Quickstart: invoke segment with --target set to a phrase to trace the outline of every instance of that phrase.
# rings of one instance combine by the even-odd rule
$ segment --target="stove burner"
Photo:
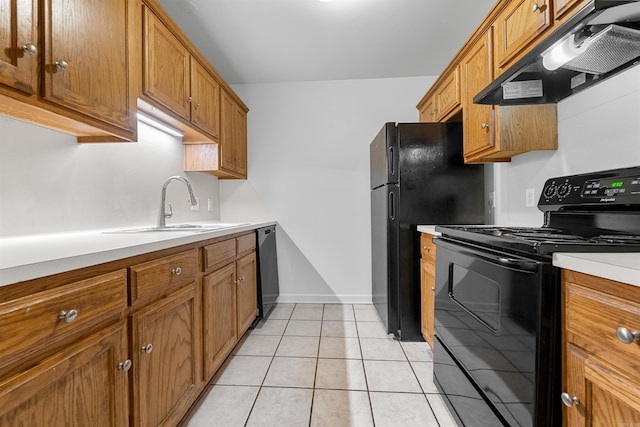
[[[592,240],[596,242],[606,244],[606,243],[613,244],[640,244],[640,236],[636,235],[603,235],[599,236],[595,236]]]

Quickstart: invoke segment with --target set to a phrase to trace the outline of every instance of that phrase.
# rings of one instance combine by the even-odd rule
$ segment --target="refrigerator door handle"
[[[393,192],[389,192],[389,204],[388,208],[389,212],[389,218],[391,221],[395,221],[396,214],[395,207],[395,197]]]
[[[392,146],[388,148],[389,153],[388,157],[389,171],[390,175],[394,176],[395,175],[395,171],[394,164],[395,166],[394,157],[394,150]]]

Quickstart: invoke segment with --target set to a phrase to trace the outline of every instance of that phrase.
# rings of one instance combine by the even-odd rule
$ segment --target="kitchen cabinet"
[[[146,307],[131,316],[132,328],[134,426],[173,426],[183,417],[200,391],[201,378],[200,369],[201,363],[200,354],[199,310],[197,284],[193,283]]]
[[[640,423],[640,370],[640,345],[637,333],[640,329],[640,288],[630,285],[567,270],[562,271],[563,310],[563,395],[565,425],[570,427],[593,426],[635,425]]]
[[[436,247],[433,241],[433,235],[423,232],[420,237],[421,255],[420,266],[421,276],[420,274],[421,298],[421,332],[423,337],[433,350],[434,330],[435,289],[436,251]]]
[[[583,7],[591,0],[554,0],[553,5],[553,16],[555,21],[555,25],[560,24],[572,16]]]
[[[79,142],[136,140],[136,124],[135,107],[138,89],[137,56],[133,48],[138,39],[134,24],[137,14],[136,0],[117,0],[106,2],[93,2],[86,0],[49,0],[45,1],[1,0],[0,5],[0,20],[3,24],[0,33],[2,47],[0,55],[0,94],[4,98],[0,105],[0,113],[19,119],[76,135]]]
[[[143,76],[143,94],[151,104],[183,120],[188,124],[197,128],[213,140],[218,140],[220,87],[214,78],[191,54],[189,50],[153,12],[146,6],[144,12],[144,47]],[[154,116],[155,109],[148,107],[149,113]]]
[[[126,426],[129,421],[129,385],[128,372],[131,362],[127,358],[127,342],[126,321],[121,321],[89,337],[62,349],[53,355],[37,363],[19,374],[0,382],[0,425],[9,427],[14,426],[50,426],[54,427],[83,426],[101,427]]]
[[[436,118],[435,105],[435,101],[432,96],[425,96],[422,101],[418,104],[419,116],[419,122],[437,122]]]
[[[222,124],[220,146],[221,168],[238,175],[241,177],[246,177],[247,167],[247,161],[246,150],[247,142],[246,119],[246,111],[232,98],[225,92],[222,98],[221,120]]]
[[[551,27],[553,23],[551,12],[551,0],[512,0],[498,17],[493,25],[495,36],[495,49],[496,77],[509,66],[535,43],[543,33]]]
[[[457,113],[457,107],[459,107],[461,102],[460,87],[460,69],[457,65],[452,72],[447,73],[441,81],[440,86],[436,91],[435,96],[435,116],[438,121],[445,121],[453,112],[453,114]]]
[[[251,233],[240,237],[215,243],[204,248],[204,272],[211,272],[203,277],[203,321],[204,343],[204,366],[205,380],[211,378],[223,362],[257,316],[257,268],[255,251],[256,241],[255,234]]]
[[[0,7],[0,64],[0,84],[20,91],[30,95],[35,94],[37,90],[37,53],[38,49],[37,12],[37,0],[0,0]]]
[[[490,27],[485,34],[481,36],[461,61],[463,93],[463,134],[464,156],[466,163],[509,161],[512,156],[533,150],[542,150],[557,149],[557,105],[498,106],[473,104],[473,96],[493,80],[492,35],[494,30]]]

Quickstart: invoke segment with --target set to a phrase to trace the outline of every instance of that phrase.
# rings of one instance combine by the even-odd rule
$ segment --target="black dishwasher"
[[[276,247],[276,225],[256,229],[258,248],[257,246],[258,264],[258,302],[259,314],[256,322],[260,319],[267,317],[276,304],[279,294],[279,286]]]

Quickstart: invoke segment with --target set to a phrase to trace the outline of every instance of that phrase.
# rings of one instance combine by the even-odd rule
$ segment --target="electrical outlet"
[[[208,211],[213,211],[214,209],[214,202],[212,198],[208,198],[207,200],[208,204]]]
[[[529,188],[525,190],[526,198],[526,207],[534,207],[535,205],[535,189],[533,188]]]

